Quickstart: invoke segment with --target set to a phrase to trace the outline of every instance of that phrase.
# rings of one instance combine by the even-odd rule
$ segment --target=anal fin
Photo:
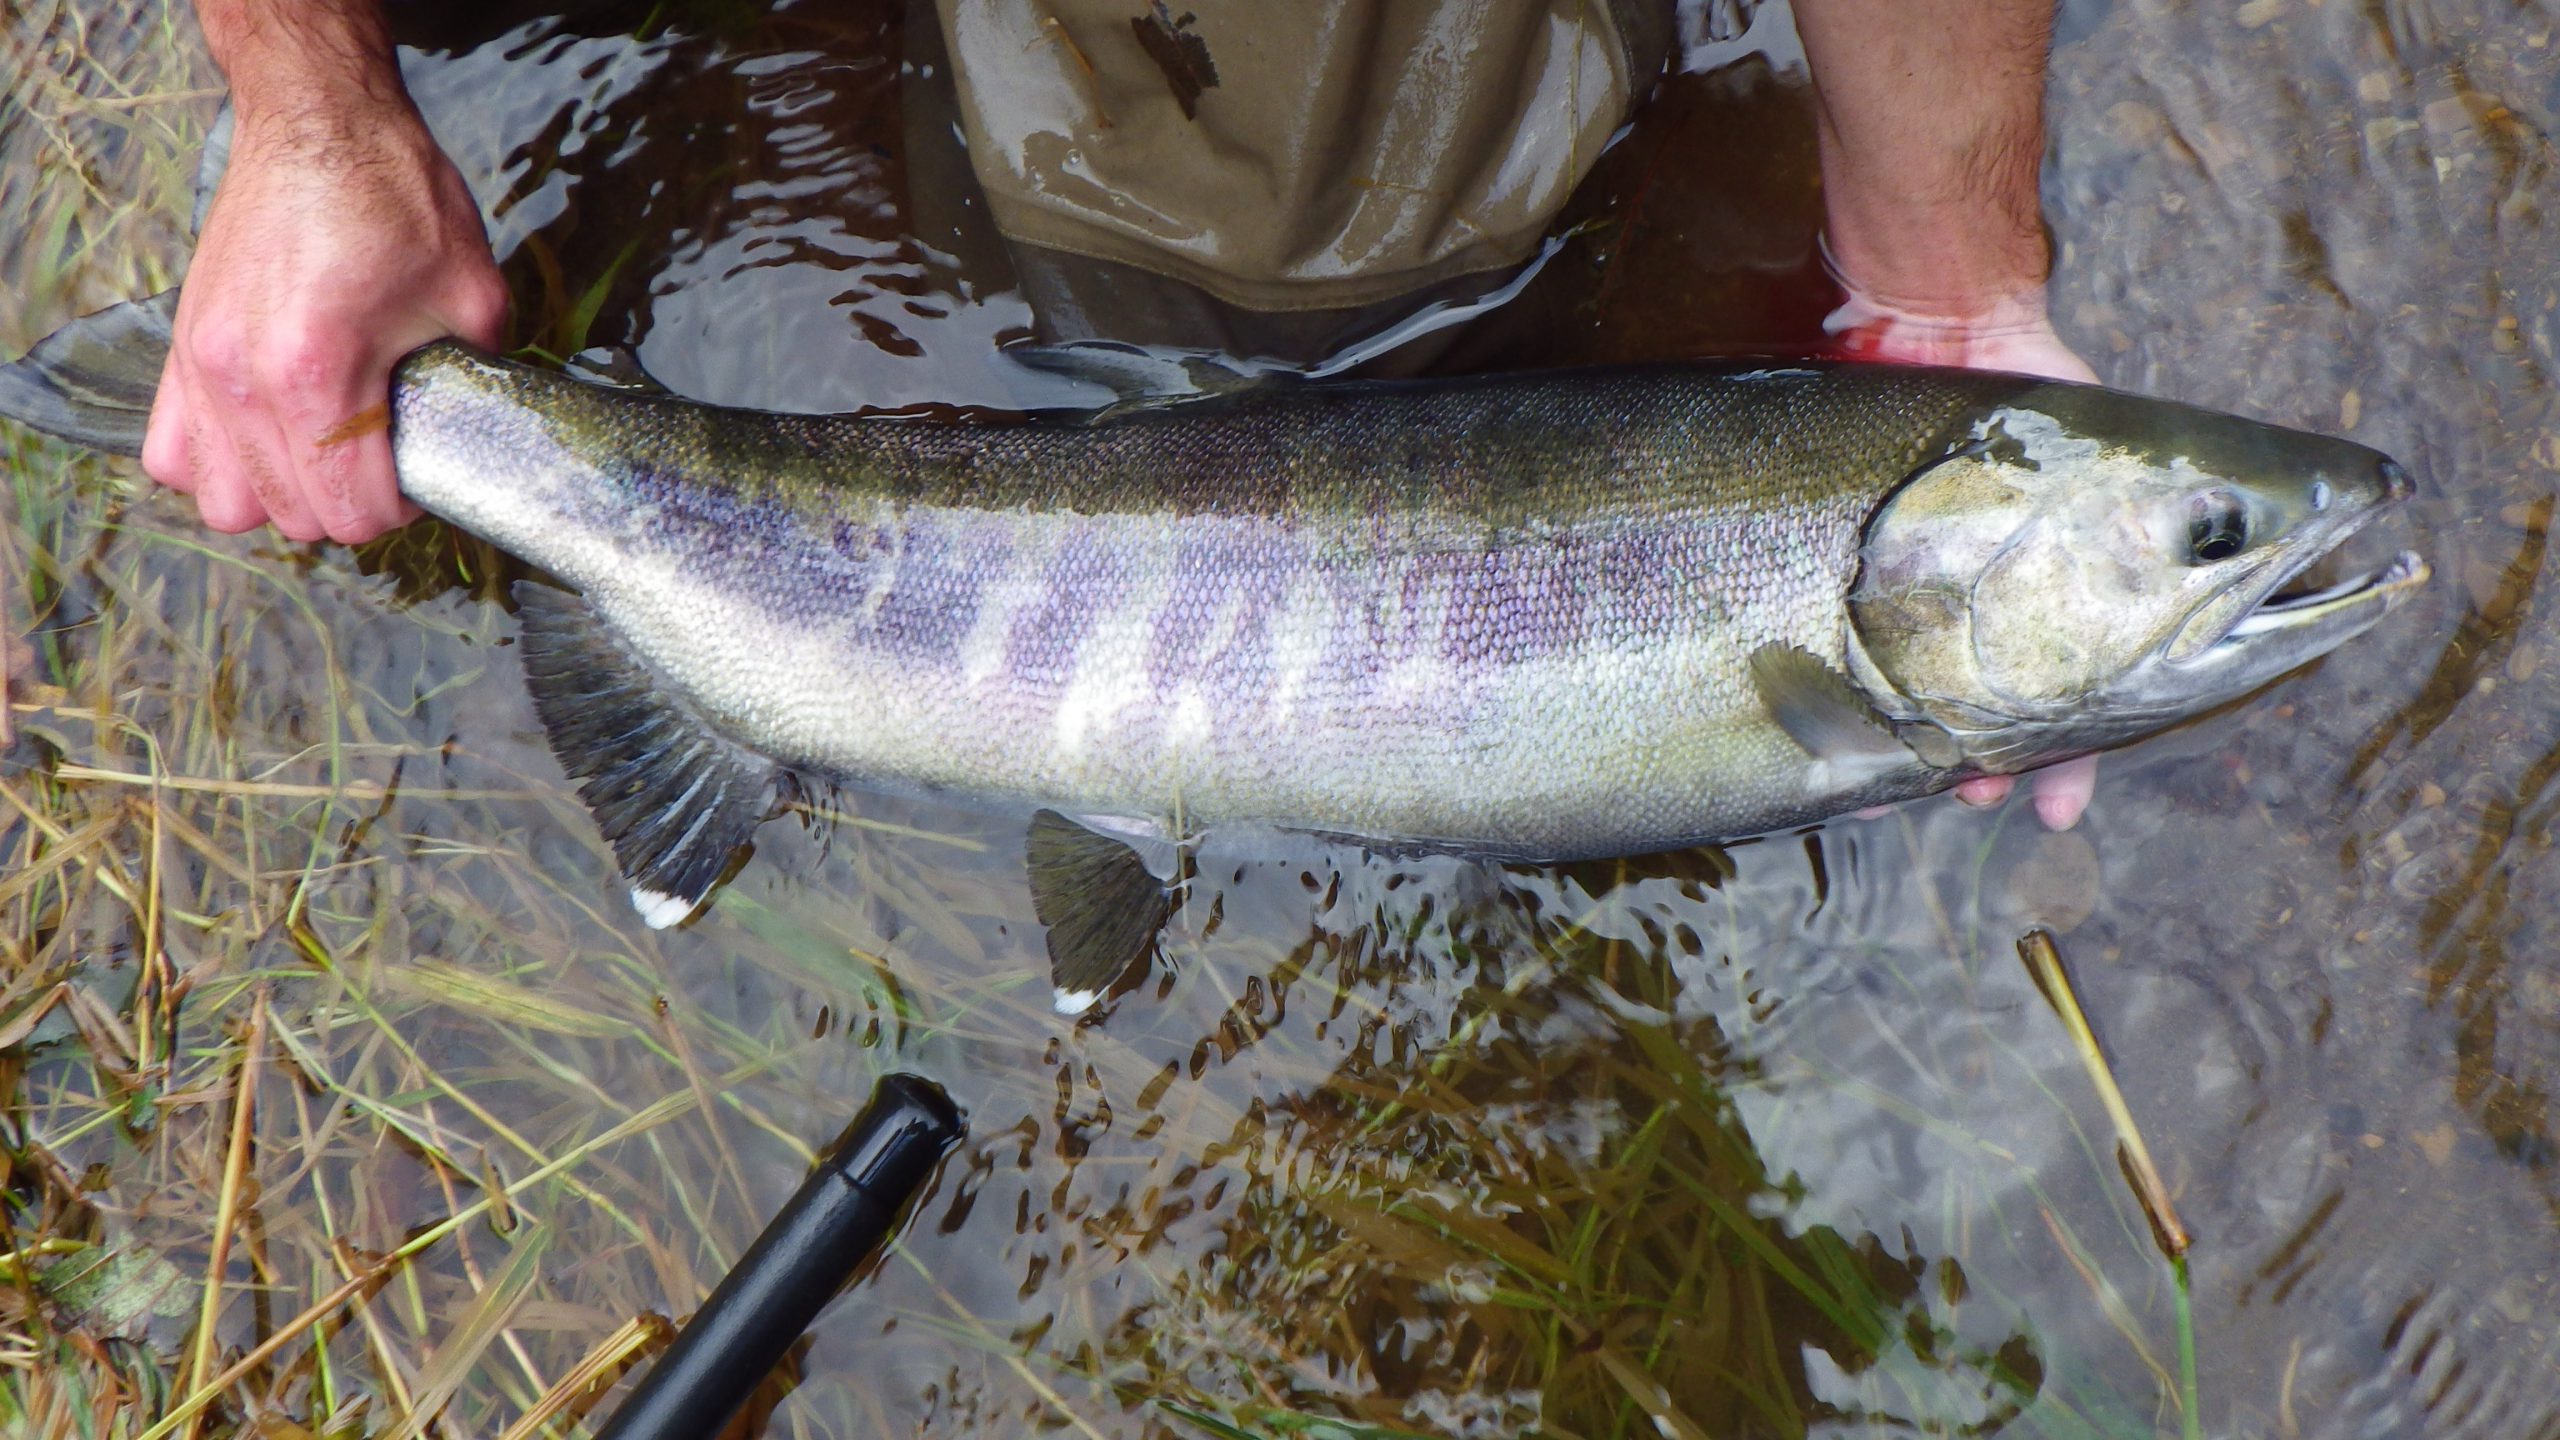
[[[773,804],[779,766],[717,734],[681,700],[663,690],[647,666],[580,599],[547,586],[521,581],[516,586],[526,678],[552,748],[574,779],[630,886],[635,908],[651,928],[666,928],[686,919],[706,898]]]
[[[1174,906],[1173,889],[1127,841],[1106,835],[1049,809],[1034,815],[1027,836],[1028,869],[1035,912],[1047,928],[1055,1009],[1063,1015],[1081,1015],[1146,958]]]

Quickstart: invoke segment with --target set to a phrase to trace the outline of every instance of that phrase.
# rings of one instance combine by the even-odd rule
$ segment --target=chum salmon
[[[648,924],[676,924],[702,902],[795,778],[1035,810],[1029,852],[1061,1010],[1081,1011],[1127,971],[1168,911],[1169,852],[1217,826],[1271,825],[1380,845],[1539,861],[1650,852],[1793,826],[2121,745],[2243,696],[2370,628],[2428,578],[2415,553],[2323,590],[2285,587],[2412,488],[2402,467],[2365,446],[2098,387],[1991,373],[1895,366],[1690,364],[1377,384],[1280,384],[1098,420],[950,424],[755,413],[602,386],[438,342],[407,357],[393,380],[391,440],[402,489],[417,505],[546,571],[566,588],[519,585],[526,675],[555,750],[588,801]],[[0,373],[0,413],[102,449],[138,451],[175,293],[79,320]]]

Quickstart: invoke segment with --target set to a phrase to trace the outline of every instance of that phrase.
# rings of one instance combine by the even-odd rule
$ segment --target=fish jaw
[[[2235,698],[2315,660],[2367,631],[2414,598],[2431,577],[2431,567],[2414,551],[2402,551],[2389,563],[2356,578],[2304,596],[2265,599],[2232,622],[2223,635],[2185,659],[2165,660],[2154,673],[2154,688],[2173,687],[2179,694],[2204,694],[2216,700]],[[2163,695],[2160,703],[2178,703],[2173,696]]]

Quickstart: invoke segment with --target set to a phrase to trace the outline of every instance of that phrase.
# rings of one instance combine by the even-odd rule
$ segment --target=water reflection
[[[1900,853],[1909,837],[1882,833],[1558,871],[1383,859],[1304,842],[1295,854],[1205,854],[1161,977],[1103,1022],[1051,1036],[1017,1076],[983,1074],[988,1113],[1022,1119],[972,1150],[919,1252],[973,1257],[935,1273],[968,1314],[1023,1317],[1003,1338],[1066,1360],[1069,1397],[1178,1400],[1167,1379],[1246,1404],[1447,1434],[1612,1433],[1665,1417],[1672,1434],[1794,1434],[1829,1423],[1991,1429],[2031,1412],[2094,1419],[2121,1402],[2083,1374],[2048,1369],[2047,1353],[2123,1350],[2132,1316],[2030,1318],[2062,1238],[2092,1271],[2149,1253],[2140,1218],[2091,1159],[2094,1106],[2055,1105],[2077,1073],[2016,967],[1951,963],[1945,912],[1869,885],[1872,846]],[[935,1410],[992,1424],[990,1375],[936,1384]]]
[[[564,356],[590,345],[631,347],[651,375],[679,393],[719,403],[820,412],[932,402],[1016,407],[1045,401],[986,358],[997,343],[1029,334],[1029,311],[1001,274],[980,277],[915,237],[904,211],[904,7],[893,5],[605,7],[569,19],[531,18],[493,35],[436,34],[408,68],[413,91],[492,216],[492,239],[525,314],[545,317],[543,331],[518,337]]]
[[[2557,1427],[2551,1090],[2560,1080],[2552,828],[2560,723],[2544,615],[2560,277],[2546,231],[2556,67],[2549,9],[2255,0],[2230,12],[2121,0],[2068,7],[2054,81],[2056,316],[2110,381],[2361,438],[2399,455],[2429,484],[2416,539],[2445,577],[2431,601],[2266,698],[2110,760],[2090,821],[2063,838],[1944,803],[1723,850],[1555,870],[1376,857],[1311,842],[1208,853],[1154,978],[1093,1025],[1054,1018],[1013,824],[857,798],[829,835],[770,825],[733,891],[688,931],[640,933],[537,735],[500,604],[506,567],[431,526],[367,556],[202,538],[173,507],[21,482],[13,545],[43,534],[44,683],[110,698],[38,722],[72,764],[174,773],[266,787],[162,805],[209,840],[162,851],[181,879],[165,953],[197,981],[162,1045],[211,1053],[266,979],[300,1073],[266,1090],[260,1285],[307,1296],[340,1282],[328,1235],[380,1252],[504,1178],[595,1143],[568,1181],[515,1199],[549,1238],[534,1312],[462,1377],[451,1420],[493,1432],[637,1308],[686,1310],[880,1068],[922,1068],[970,1106],[974,1127],[897,1255],[822,1323],[773,1424],[837,1433],[1150,1435],[1285,1434],[1304,1416],[1446,1435],[2174,1434],[2175,1298],[2077,1057],[2010,951],[2027,925],[2051,926],[2190,1230],[2206,1434],[2522,1436]],[[619,343],[680,393],[784,408],[1039,403],[990,351],[1033,325],[998,252],[908,205],[920,87],[931,79],[902,6],[698,4],[412,16],[411,80],[490,211],[526,342],[556,354]],[[1820,314],[1809,123],[1799,74],[1693,37],[1724,69],[1670,81],[1577,203],[1594,220],[1515,305],[1453,339],[1447,368],[1632,359],[1801,343]],[[120,1072],[68,1038],[19,1082],[42,1195],[200,1269],[209,1218],[178,1207],[193,1110],[137,1127],[95,1121]],[[108,122],[14,82],[0,93],[0,256],[13,342],[108,282],[51,272],[47,148]],[[519,1232],[478,1226],[420,1261],[417,1305],[384,1303],[330,1339],[332,1402],[399,1394],[472,1305]],[[124,1006],[152,941],[103,899],[0,879],[34,974],[82,976]],[[0,19],[11,77],[70,73],[75,12],[56,6]],[[99,234],[172,265],[185,198],[159,190]],[[149,854],[151,809],[99,803],[92,820]],[[325,1410],[309,1371],[275,1378],[287,1410]],[[234,1306],[223,1339],[243,1349],[274,1321]],[[605,1142],[657,1100],[701,1108]],[[77,11],[94,54],[115,34],[103,2]],[[29,448],[15,473],[56,477],[57,454]]]

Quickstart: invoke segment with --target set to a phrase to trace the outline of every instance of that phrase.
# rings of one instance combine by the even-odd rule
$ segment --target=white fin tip
[[[684,920],[696,907],[697,901],[635,887],[631,892],[632,903],[645,924],[652,929],[666,929]]]
[[[1062,1016],[1079,1016],[1089,1009],[1101,996],[1101,990],[1070,990],[1059,988],[1053,990],[1053,1009]]]

